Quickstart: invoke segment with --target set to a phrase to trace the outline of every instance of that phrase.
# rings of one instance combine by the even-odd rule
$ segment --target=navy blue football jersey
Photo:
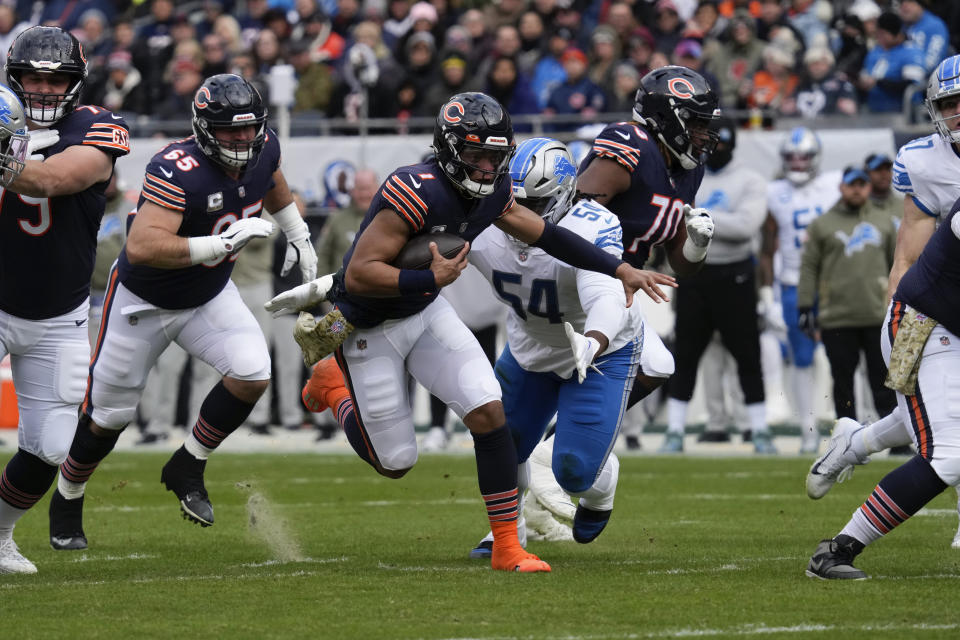
[[[257,159],[242,172],[238,180],[234,180],[202,153],[193,136],[171,143],[155,154],[147,166],[137,208],[148,201],[182,214],[182,221],[177,233],[181,237],[196,237],[220,234],[238,219],[261,216],[264,197],[274,185],[273,175],[280,165],[280,149],[277,134],[268,130],[265,144]],[[179,269],[166,269],[129,263],[124,246],[118,260],[119,280],[131,291],[152,304],[165,309],[184,309],[200,306],[217,295],[229,280],[237,255],[229,256]]]
[[[691,170],[679,169],[671,173],[660,151],[655,137],[639,124],[631,122],[622,122],[609,125],[599,134],[580,166],[581,174],[597,156],[618,162],[631,174],[631,187],[616,196],[605,206],[619,217],[623,232],[624,260],[636,268],[643,268],[653,246],[660,245],[673,238],[683,220],[683,205],[693,204],[705,171],[703,165]]]
[[[893,297],[894,301],[903,302],[924,314],[935,319],[953,334],[960,336],[960,292],[960,241],[951,229],[951,222],[960,210],[960,199],[954,205],[951,212],[939,226],[927,243],[916,263],[910,267],[900,281]]]
[[[493,194],[484,198],[465,198],[446,178],[434,158],[425,163],[401,167],[392,173],[380,187],[369,208],[350,249],[344,256],[343,267],[347,267],[359,239],[374,217],[382,210],[392,210],[409,226],[412,236],[441,231],[453,234],[471,242],[484,230],[513,207],[515,203],[509,178],[502,179]],[[357,327],[373,327],[384,320],[403,318],[419,312],[435,299],[437,294],[419,294],[385,298],[370,298],[337,291],[336,304],[347,319]]]
[[[95,258],[98,231],[105,207],[107,181],[93,185],[79,193],[49,198],[30,197],[0,190],[0,310],[21,318],[37,320],[59,316],[76,308],[88,297]],[[113,160],[129,153],[129,133],[123,118],[100,107],[80,106],[51,127],[59,132],[59,143],[39,152],[48,157],[75,145],[91,145],[104,152]]]

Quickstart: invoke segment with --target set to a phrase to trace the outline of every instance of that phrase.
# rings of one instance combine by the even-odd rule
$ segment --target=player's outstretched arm
[[[334,274],[328,274],[292,288],[279,294],[264,304],[264,308],[275,317],[286,314],[295,313],[315,306],[326,300],[327,294],[333,286],[333,281]]]
[[[260,218],[246,218],[235,222],[219,235],[186,238],[176,235],[182,221],[182,215],[178,212],[146,201],[138,210],[130,229],[126,245],[126,256],[132,264],[143,264],[159,268],[181,268],[196,264],[216,262],[231,254],[236,253],[254,237],[268,237],[273,231],[273,224]]]
[[[22,195],[48,198],[78,193],[95,184],[109,180],[113,170],[113,160],[104,152],[91,146],[73,145],[43,161],[35,160],[27,160],[21,173],[11,184],[8,189]]]

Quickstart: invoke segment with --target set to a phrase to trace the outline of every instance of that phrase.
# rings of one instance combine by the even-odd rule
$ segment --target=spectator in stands
[[[425,32],[430,33],[434,38],[435,43],[438,35],[435,31],[438,19],[437,9],[427,2],[420,1],[412,6],[409,13],[410,27],[404,35],[398,40],[395,52],[398,61],[403,65],[407,64],[406,52],[409,41],[411,37],[418,33]]]
[[[203,11],[201,19],[195,23],[197,37],[202,40],[204,37],[212,32],[216,21],[221,15],[224,15],[224,0],[203,0]]]
[[[205,77],[228,72],[228,62],[226,49],[222,38],[216,33],[211,32],[204,35],[201,43],[204,59],[202,72]]]
[[[15,0],[3,0],[0,4],[0,51],[8,51],[10,46],[18,35],[23,31],[31,26],[29,22],[24,20],[20,20],[17,14]]]
[[[177,45],[184,42],[196,42],[196,32],[186,13],[180,13],[176,15],[171,28],[170,34],[174,44],[174,56],[177,56],[176,49]]]
[[[659,0],[656,5],[656,20],[651,29],[656,42],[656,49],[667,54],[673,51],[677,44],[683,37],[684,25],[680,19],[678,10],[674,0]]]
[[[406,79],[410,81],[416,86],[417,92],[422,97],[432,85],[436,83],[438,77],[436,59],[436,49],[433,35],[428,31],[420,31],[413,34],[406,44],[406,56],[407,60],[406,67]]]
[[[311,59],[311,43],[306,40],[296,40],[290,43],[290,49],[289,61],[294,70],[297,82],[292,109],[295,112],[314,112],[325,113],[330,106],[332,96],[334,89],[334,79],[332,71],[328,65]]]
[[[531,76],[542,54],[542,49],[544,45],[545,29],[540,15],[533,11],[527,11],[521,17],[518,27],[521,44],[520,51],[517,57],[518,65],[523,72]]]
[[[547,48],[534,70],[531,83],[533,91],[541,108],[545,108],[554,89],[561,85],[566,79],[566,73],[560,60],[565,51],[571,46],[574,40],[574,35],[571,30],[564,28],[558,28],[551,32],[547,40]]]
[[[683,34],[684,38],[696,39],[702,43],[708,38],[719,39],[725,27],[725,20],[721,21],[718,7],[715,0],[701,0],[696,9],[691,19],[686,23]]]
[[[265,78],[257,72],[257,66],[255,58],[252,52],[245,52],[232,56],[230,59],[229,68],[230,72],[240,76],[249,82],[257,89],[265,103],[269,105],[269,86]]]
[[[817,46],[807,50],[804,56],[804,71],[795,96],[784,101],[780,112],[787,116],[798,116],[811,119],[821,115],[857,115],[857,98],[854,86],[834,69],[834,56],[826,46]]]
[[[704,52],[704,58],[707,62],[706,69],[715,75],[720,84],[720,102],[722,107],[730,108],[735,106],[749,93],[751,80],[756,70],[760,68],[763,59],[764,43],[755,38],[755,22],[748,12],[742,11],[730,18],[727,42],[709,41]]]
[[[923,3],[928,0],[900,0],[899,13],[903,21],[908,39],[919,49],[923,52],[923,60],[925,72],[929,74],[946,56],[949,44],[949,35],[947,27],[942,19],[926,9]]]
[[[292,29],[285,12],[275,9],[270,9],[262,16],[263,25],[263,29],[272,31],[280,42],[287,41],[290,37]],[[253,42],[256,43],[256,37]]]
[[[867,92],[867,105],[871,112],[901,112],[904,107],[904,91],[912,86],[919,87],[926,82],[927,77],[924,71],[922,52],[906,39],[901,18],[896,13],[886,12],[879,17],[877,23],[877,44],[867,55],[857,83],[860,89]]]
[[[243,51],[250,50],[243,38],[241,28],[237,19],[228,14],[224,14],[217,17],[213,25],[213,33],[220,37],[228,56],[237,54]]]
[[[867,156],[864,163],[864,169],[869,177],[870,185],[870,201],[874,207],[884,212],[896,221],[896,225],[899,229],[899,222],[903,215],[903,197],[892,188],[893,161],[886,153],[874,153]]]
[[[489,76],[494,61],[503,57],[516,57],[521,50],[521,41],[517,28],[511,25],[502,25],[496,28],[493,43],[488,55],[473,71],[474,84],[483,85]]]
[[[172,0],[153,0],[150,6],[150,16],[140,27],[135,38],[132,51],[134,66],[142,73],[145,90],[145,104],[152,112],[154,105],[160,104],[166,96],[164,76],[167,65],[172,57],[174,43],[170,32],[174,21]]]
[[[270,29],[263,29],[259,34],[255,42],[253,50],[257,64],[257,72],[265,76],[269,75],[270,69],[275,65],[281,63],[281,55],[280,42],[275,32]]]
[[[785,28],[790,29],[795,36],[798,42],[803,42],[803,36],[790,21],[787,16],[786,8],[781,0],[760,0],[760,14],[755,21],[756,27],[756,35],[758,39],[766,41],[771,41],[773,32],[781,28]]]
[[[405,35],[412,25],[412,21],[409,16],[410,4],[405,0],[389,0],[387,4],[387,17],[383,24],[383,41],[390,47],[393,52],[397,52],[397,42]]]
[[[886,311],[886,280],[892,265],[897,232],[891,217],[871,204],[869,197],[871,187],[867,174],[859,167],[846,167],[840,187],[841,200],[807,226],[807,239],[803,251],[797,295],[797,307],[800,328],[813,340],[818,333],[824,345],[833,380],[833,397],[836,416],[857,419],[854,397],[854,374],[863,353],[866,360],[868,377],[876,409],[880,415],[886,416],[897,406],[894,391],[884,386],[887,370],[880,350],[881,332]]]
[[[47,0],[39,4],[43,6],[37,24],[58,26],[67,31],[72,31],[81,25],[80,17],[91,8],[97,9],[104,13],[107,23],[115,15],[115,3],[108,0],[88,0],[81,2],[74,0]]]
[[[97,94],[93,98],[90,104],[96,104],[118,113],[144,113],[142,77],[140,73],[132,64],[132,55],[127,51],[120,50],[114,52],[108,57],[106,67],[108,74],[106,81],[99,89]]]
[[[627,51],[629,61],[634,65],[641,77],[651,70],[650,60],[655,48],[655,43],[652,33],[645,27],[639,25],[633,32],[628,42],[628,47]]]
[[[788,20],[802,35],[802,42],[807,47],[813,46],[827,36],[827,25],[832,15],[832,9],[829,2],[825,0],[792,0],[790,9],[788,13]]]
[[[511,115],[515,132],[528,132],[532,130],[531,125],[518,123],[515,116],[539,113],[539,106],[530,88],[528,79],[519,71],[515,58],[507,56],[502,56],[495,59],[488,74],[484,92],[496,99]]]
[[[614,69],[612,86],[608,94],[609,99],[606,108],[608,112],[626,115],[631,114],[635,101],[636,92],[639,86],[640,75],[634,66],[628,62],[621,62]]]
[[[710,72],[703,68],[702,57],[702,48],[699,42],[693,39],[684,39],[679,42],[672,53],[671,63],[689,68],[699,73],[707,82],[715,92],[719,93],[719,83],[716,77]]]
[[[621,58],[620,40],[613,28],[605,25],[599,25],[594,31],[591,37],[591,48],[589,58],[589,68],[588,75],[591,81],[602,88],[608,96],[613,87],[613,80],[614,70]]]
[[[481,11],[477,9],[470,9],[461,16],[460,23],[467,31],[470,43],[470,48],[468,58],[468,69],[477,69],[476,65],[486,57],[492,45],[493,37]]]
[[[336,13],[332,17],[331,23],[333,31],[346,40],[348,39],[354,28],[358,24],[364,19],[361,9],[361,4],[359,0],[338,0]]]
[[[849,13],[841,17],[835,25],[836,37],[831,47],[836,53],[836,70],[839,76],[853,83],[857,80],[868,51],[867,40],[862,21],[855,14]]]
[[[775,44],[770,44],[765,47],[763,55],[763,67],[754,74],[751,90],[746,99],[747,106],[752,109],[757,108],[766,111],[778,111],[786,104],[789,109],[789,104],[793,102],[799,79],[793,71],[794,57],[792,53]]]
[[[604,112],[606,107],[606,96],[601,88],[591,81],[587,75],[587,57],[579,48],[571,47],[560,57],[566,74],[566,80],[550,94],[544,113],[562,115],[579,114],[581,121],[590,121],[597,113]],[[556,125],[555,130],[568,130],[576,128],[579,124],[574,122]]]
[[[754,18],[759,17],[760,11],[760,2],[757,0],[721,0],[719,7],[720,15],[727,19],[731,19],[739,12],[748,14]]]
[[[430,86],[423,98],[423,109],[427,114],[439,113],[440,108],[448,99],[452,95],[469,90],[468,85],[468,77],[466,68],[467,62],[463,54],[458,51],[449,51],[442,56],[440,62],[440,81]]]
[[[526,2],[523,0],[498,0],[497,2],[485,3],[483,10],[484,19],[487,25],[495,29],[503,25],[516,25],[521,15],[525,9]]]
[[[170,125],[162,131],[168,136],[187,135],[190,129],[190,122],[183,120],[183,114],[191,112],[195,93],[203,82],[200,65],[191,57],[183,57],[172,60],[169,66],[167,76],[169,78],[171,90],[165,99],[154,109],[154,114],[157,119],[163,121],[169,121]]]
[[[631,35],[638,25],[637,21],[631,8],[630,4],[621,0],[611,4],[607,11],[605,23],[612,29],[618,39],[618,44],[620,49],[624,48],[627,44]]]
[[[246,0],[244,10],[238,12],[238,22],[241,28],[242,39],[246,46],[252,46],[260,30],[266,27],[263,19],[269,8],[269,0]]]
[[[311,42],[311,50],[310,55],[312,60],[335,65],[343,55],[346,43],[343,37],[333,31],[329,16],[319,8],[304,20],[301,37]],[[296,30],[291,35],[292,39]]]
[[[848,14],[853,15],[860,21],[868,49],[872,47],[875,43],[877,20],[882,12],[877,3],[872,0],[856,0],[848,9]]]
[[[75,33],[82,45],[89,66],[93,68],[104,65],[107,56],[113,48],[113,44],[106,13],[96,8],[90,8],[81,14],[78,21],[78,28]]]

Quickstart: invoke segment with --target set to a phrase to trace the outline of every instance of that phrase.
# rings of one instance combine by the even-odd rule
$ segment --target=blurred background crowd
[[[204,77],[229,70],[252,80],[270,103],[271,79],[279,66],[295,80],[291,110],[301,122],[356,122],[366,117],[389,119],[388,131],[430,131],[436,111],[448,95],[463,90],[485,91],[505,105],[518,123],[518,131],[530,130],[524,116],[547,122],[546,131],[570,130],[601,113],[629,113],[639,78],[649,70],[672,62],[701,72],[721,95],[721,106],[747,124],[769,127],[777,117],[853,116],[895,113],[913,119],[918,114],[926,79],[935,64],[960,46],[960,3],[949,0],[435,0],[53,0],[0,0],[0,43],[7,47],[21,30],[36,24],[56,24],[73,32],[83,44],[91,71],[82,101],[127,114],[135,135],[178,135],[189,132],[189,105]]]

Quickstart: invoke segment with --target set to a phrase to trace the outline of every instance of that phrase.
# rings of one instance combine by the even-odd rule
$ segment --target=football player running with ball
[[[550,571],[549,565],[523,549],[516,534],[518,513],[517,452],[504,415],[500,387],[482,348],[445,299],[438,297],[439,289],[454,281],[466,266],[469,243],[491,225],[574,266],[594,270],[621,280],[629,301],[639,288],[658,301],[665,299],[658,286],[674,284],[670,276],[637,270],[572,232],[548,222],[514,200],[507,169],[515,147],[510,117],[495,99],[480,93],[461,93],[450,98],[439,111],[434,131],[434,157],[421,164],[402,167],[391,174],[380,188],[329,292],[323,278],[280,295],[266,306],[274,312],[308,307],[326,295],[354,330],[336,350],[336,358],[320,361],[304,391],[304,400],[314,412],[332,408],[356,453],[385,477],[401,478],[417,461],[417,441],[412,417],[411,376],[444,402],[460,417],[474,437],[479,486],[494,536],[491,565],[496,570],[531,572]],[[429,270],[403,270],[391,265],[411,236],[442,230],[468,241],[458,256],[446,260],[436,250]]]
[[[104,318],[93,356],[82,413],[50,507],[51,544],[58,549],[82,549],[88,544],[81,524],[84,487],[99,463],[112,450],[121,432],[132,419],[152,365],[173,340],[195,357],[213,366],[223,377],[205,397],[192,432],[163,468],[160,481],[178,498],[184,517],[205,527],[214,524],[214,513],[202,478],[208,456],[244,421],[269,383],[271,367],[266,340],[230,278],[236,254],[253,238],[269,236],[274,226],[259,215],[269,211],[288,239],[286,270],[298,263],[305,279],[315,278],[316,256],[281,169],[279,139],[266,125],[267,111],[256,89],[238,75],[222,74],[207,78],[195,94],[192,122],[194,136],[168,144],[148,163],[138,204],[124,247],[111,274],[104,309]]]
[[[58,27],[32,27],[16,37],[6,56],[6,76],[12,90],[0,85],[0,275],[0,357],[10,354],[19,412],[18,450],[0,475],[0,573],[36,573],[36,567],[18,551],[11,534],[18,519],[46,494],[68,452],[84,391],[90,352],[87,326],[90,282],[94,264],[97,234],[106,204],[106,191],[117,158],[129,152],[127,127],[121,117],[99,107],[77,105],[88,71],[79,40]]]

